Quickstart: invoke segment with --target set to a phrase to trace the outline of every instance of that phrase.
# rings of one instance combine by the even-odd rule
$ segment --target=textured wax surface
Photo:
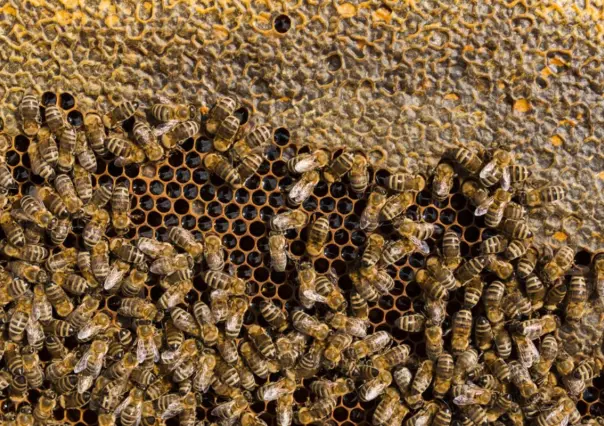
[[[602,52],[600,28],[594,22],[602,13],[601,2],[493,2],[296,1],[126,1],[96,0],[29,1],[20,6],[13,0],[0,7],[0,100],[5,109],[15,109],[24,91],[67,90],[76,95],[85,109],[105,109],[124,98],[150,103],[160,93],[174,99],[183,97],[209,107],[221,95],[231,95],[253,109],[253,114],[274,127],[287,126],[294,141],[326,146],[383,147],[388,153],[387,167],[423,171],[433,166],[447,148],[478,142],[488,146],[502,145],[515,151],[519,163],[545,168],[538,177],[563,182],[569,193],[567,202],[535,217],[539,222],[547,218],[539,239],[575,244],[594,250],[601,241],[602,199],[603,160],[602,145]]]

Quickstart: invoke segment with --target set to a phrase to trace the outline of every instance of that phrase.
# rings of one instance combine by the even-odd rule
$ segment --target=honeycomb
[[[232,95],[270,126],[291,128],[292,139],[335,148],[345,139],[351,148],[378,147],[388,152],[387,166],[419,172],[435,166],[443,151],[455,146],[477,143],[492,147],[501,144],[515,152],[520,162],[542,168],[542,179],[564,181],[570,195],[559,207],[535,216],[535,221],[546,221],[539,239],[554,243],[566,242],[595,250],[602,239],[602,195],[603,164],[602,140],[602,31],[598,21],[604,10],[603,2],[576,0],[562,2],[505,0],[479,1],[430,0],[417,2],[369,0],[267,1],[236,0],[195,2],[188,0],[33,0],[26,2],[7,0],[0,9],[0,98],[8,120],[25,90],[33,90],[40,94],[48,87],[82,94],[82,102],[90,109],[106,110],[125,98],[150,103],[157,94],[212,105],[219,95]]]
[[[203,167],[203,158],[212,148],[212,140],[201,134],[187,140],[160,163],[119,167],[101,158],[93,180],[99,184],[127,181],[131,190],[131,217],[133,225],[125,237],[131,240],[144,236],[168,242],[168,228],[180,225],[196,234],[212,230],[220,235],[227,254],[226,262],[247,284],[246,294],[251,303],[244,319],[244,328],[253,323],[269,326],[259,312],[259,302],[268,299],[289,311],[300,306],[295,289],[296,263],[305,254],[308,226],[299,232],[292,230],[285,233],[292,257],[283,273],[272,270],[268,250],[268,222],[272,216],[286,209],[286,188],[294,181],[287,171],[286,160],[294,155],[311,151],[313,146],[295,141],[287,127],[273,129],[272,142],[258,171],[242,188],[235,190]],[[321,274],[334,270],[339,277],[338,286],[347,295],[354,287],[347,274],[357,267],[367,235],[359,227],[360,217],[367,203],[367,195],[353,193],[346,176],[342,181],[330,184],[321,181],[300,208],[313,217],[328,216],[331,231],[322,256],[314,259],[314,269]],[[427,241],[432,253],[440,246],[443,233],[452,228],[461,235],[461,256],[478,256],[481,242],[495,233],[484,225],[484,216],[475,217],[467,199],[460,193],[461,179],[457,177],[450,194],[443,202],[433,201],[428,187],[416,196],[414,204],[405,211],[407,218],[437,224],[437,231]],[[423,312],[424,301],[415,278],[416,271],[425,266],[426,256],[416,252],[388,267],[388,272],[395,280],[395,288],[370,308],[368,333],[384,330],[392,335],[395,342],[408,344],[416,356],[425,357],[425,344],[421,335],[405,332],[394,326],[395,320],[406,312]],[[27,152],[30,140],[21,134],[14,137],[14,146],[7,154],[7,163],[19,186],[13,193],[28,194],[31,188],[42,183],[42,178],[31,173]],[[339,398],[332,419],[336,424],[350,426],[369,422],[379,399],[363,403],[354,392]],[[604,377],[598,377],[583,393],[577,406],[584,419],[604,417],[604,394],[599,395],[604,386]],[[82,124],[83,108],[69,92],[45,92],[42,98],[44,106],[56,103],[63,109],[71,124],[78,127]],[[77,410],[58,407],[54,414],[57,421],[78,426],[97,424],[97,413],[90,409]],[[208,303],[208,288],[200,276],[200,265],[196,264],[193,290],[187,295],[186,302],[191,303],[201,299]],[[27,401],[0,398],[0,413],[14,413],[23,404],[35,404],[40,396],[38,391],[30,389]],[[83,223],[75,218],[72,231],[62,245],[54,249],[52,253],[71,247],[82,249],[81,231]],[[197,407],[197,420],[215,421],[209,413],[216,404],[217,398],[210,393],[203,395],[202,405]],[[250,408],[270,425],[274,423],[275,402],[256,402]],[[461,289],[451,294],[444,329],[450,328],[450,315],[461,309],[464,297]],[[116,295],[106,298],[103,310],[116,321],[121,300]],[[309,379],[293,393],[295,400],[300,406],[310,401]],[[588,267],[592,262],[592,253],[586,249],[577,251],[574,261],[578,267]],[[146,287],[145,296],[156,301],[162,293],[157,281],[150,281]],[[370,171],[371,181],[382,185],[391,172],[383,168]],[[378,231],[386,236],[395,236],[395,231],[391,224],[381,224]],[[64,341],[69,350],[79,344],[71,336]],[[339,146],[330,153],[332,159],[340,155],[344,148]],[[44,363],[51,358],[44,348],[39,356]],[[178,416],[165,421],[167,425],[178,425]],[[117,236],[110,226],[105,235],[110,238]],[[257,384],[262,385],[267,380],[256,377]],[[269,380],[275,381],[277,375],[271,373]],[[239,114],[244,123],[248,114]],[[308,312],[314,313],[322,308],[316,307]]]

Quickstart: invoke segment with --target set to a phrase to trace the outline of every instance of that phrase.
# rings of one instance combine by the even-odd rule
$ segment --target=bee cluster
[[[430,175],[380,171],[362,152],[313,150],[291,144],[284,129],[272,130],[247,120],[232,98],[221,98],[206,116],[190,105],[157,104],[147,108],[126,101],[107,114],[88,113],[79,120],[66,120],[62,109],[28,94],[22,101],[18,116],[25,136],[18,145],[5,133],[0,133],[0,149],[7,159],[0,164],[2,251],[0,295],[3,322],[0,382],[3,421],[10,425],[63,424],[62,415],[85,408],[83,422],[102,425],[319,424],[370,422],[375,425],[522,424],[532,421],[541,426],[580,423],[587,408],[581,398],[604,367],[601,349],[604,331],[604,256],[577,262],[574,249],[564,246],[554,251],[534,245],[526,210],[541,209],[565,196],[561,186],[530,188],[531,173],[504,150],[480,152],[462,147],[448,154]],[[159,165],[154,177],[162,177],[162,164],[178,167],[186,151],[198,187],[190,201],[219,199],[192,216],[186,211],[156,224],[151,212],[142,220],[136,212],[146,208],[146,184],[131,185],[126,177],[138,176],[140,165]],[[8,156],[22,142],[32,173],[24,180]]]

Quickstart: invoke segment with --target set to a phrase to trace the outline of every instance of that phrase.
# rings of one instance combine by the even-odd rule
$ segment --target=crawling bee
[[[553,282],[562,277],[565,273],[569,271],[574,261],[574,250],[568,246],[562,246],[556,253],[550,262],[547,263],[543,268],[543,278],[548,282]]]
[[[432,185],[432,196],[435,200],[440,201],[444,201],[449,194],[453,186],[454,182],[455,173],[454,169],[450,164],[446,163],[440,163],[436,168]]]
[[[125,121],[132,117],[136,112],[139,106],[139,103],[135,101],[124,101],[111,110],[108,114],[104,115],[102,119],[105,126],[111,129],[115,128]]]
[[[93,150],[89,146],[84,133],[82,132],[77,133],[76,144],[74,152],[78,161],[80,167],[83,168],[89,172],[92,173],[96,172],[97,168],[97,162],[95,154]]]
[[[24,134],[30,137],[36,135],[39,130],[42,121],[40,111],[40,106],[37,96],[29,94],[23,97],[19,106],[19,113],[21,117]]]
[[[288,160],[287,165],[289,171],[294,174],[302,174],[310,171],[324,168],[329,161],[329,153],[323,149],[319,149],[309,153],[300,154]]]
[[[278,272],[282,272],[286,270],[288,256],[287,251],[287,240],[282,234],[277,232],[271,231],[269,238],[269,249],[271,261],[271,265],[274,270]]]
[[[90,172],[78,164],[75,163],[73,173],[73,184],[77,194],[77,197],[84,203],[82,204],[87,204],[91,200],[93,193],[93,189],[91,176]]]
[[[415,222],[407,218],[403,218],[403,220],[396,224],[397,226],[397,232],[402,236],[411,239],[415,239],[422,242],[433,236],[436,229],[436,225],[429,223]],[[423,248],[423,251],[429,252],[427,246],[422,244]]]
[[[78,196],[74,185],[71,179],[67,175],[63,174],[59,174],[56,178],[54,184],[56,190],[59,195],[63,201],[68,210],[70,214],[75,214],[79,213],[82,208],[83,204],[82,200]]]
[[[127,181],[123,181],[125,182],[119,183],[115,186],[111,200],[111,219],[114,230],[119,234],[123,234],[127,232],[131,223],[129,215],[130,203],[129,185]]]
[[[107,149],[105,145],[106,134],[101,116],[95,113],[89,113],[85,115],[84,123],[85,135],[90,146],[96,154],[102,157],[107,154]]]
[[[153,104],[150,109],[151,115],[157,120],[161,122],[166,122],[174,120],[179,121],[185,121],[193,119],[197,114],[197,109],[194,105],[176,104],[167,103],[162,99],[162,103]]]
[[[400,216],[405,212],[408,207],[412,205],[415,200],[415,196],[410,192],[405,192],[403,193],[397,194],[390,197],[385,201],[385,203],[379,212],[379,220],[381,221],[388,222],[393,220]]]
[[[485,204],[489,198],[489,191],[481,186],[477,180],[469,179],[464,181],[461,187],[461,191],[464,196],[468,198],[473,206],[478,207]]]
[[[289,204],[295,207],[300,205],[305,202],[312,193],[314,189],[319,182],[320,176],[317,171],[311,170],[303,174],[300,180],[290,186],[287,198]]]
[[[204,159],[204,164],[209,171],[215,174],[226,182],[235,189],[242,187],[242,179],[238,171],[230,165],[228,161],[223,157],[217,154],[209,153]]]
[[[155,162],[161,160],[165,154],[164,149],[161,144],[157,142],[156,138],[152,130],[148,124],[137,119],[133,126],[132,132],[133,138],[136,143],[144,152],[149,161]]]
[[[224,249],[223,249],[221,237],[217,234],[213,232],[207,233],[204,238],[204,257],[209,269],[217,271],[218,270],[222,270],[224,267]]]
[[[482,168],[483,162],[479,155],[468,149],[463,147],[460,147],[452,152],[451,157],[460,165],[470,173],[474,175],[478,173]]]
[[[104,235],[110,219],[109,214],[105,209],[99,209],[94,212],[90,221],[85,225],[82,236],[83,236],[84,245],[89,249],[91,249],[97,245],[101,240],[102,236]]]
[[[181,227],[172,227],[169,232],[168,236],[171,241],[177,246],[184,250],[196,261],[200,260],[204,253],[204,248],[202,243],[197,241],[192,233],[185,229]],[[216,242],[214,239],[214,243]]]
[[[161,135],[161,142],[164,148],[169,150],[181,144],[188,139],[194,137],[198,132],[199,134],[200,127],[198,123],[194,121],[182,121],[184,122],[179,122],[171,128],[165,133]],[[171,126],[172,123],[166,123]]]
[[[243,183],[245,183],[249,178],[255,174],[262,164],[265,158],[259,153],[252,153],[247,155],[241,159],[241,163],[238,165],[236,169],[240,176]]]
[[[222,120],[218,126],[216,132],[213,143],[214,148],[219,152],[223,153],[229,150],[239,129],[240,123],[239,119],[234,115],[229,115]]]
[[[61,110],[55,105],[51,105],[45,108],[45,120],[47,125],[51,132],[55,135],[59,135],[66,125],[65,119],[63,114]]]
[[[39,154],[46,163],[53,167],[55,166],[58,160],[59,154],[58,147],[56,141],[54,137],[47,128],[44,128],[39,130],[36,137],[37,141],[37,146]],[[33,142],[30,146],[35,145]]]
[[[360,194],[364,193],[367,188],[369,184],[369,174],[368,167],[369,163],[367,157],[363,154],[359,152],[354,154],[353,163],[349,174],[350,178],[350,184],[352,189],[355,193]]]
[[[385,204],[388,198],[385,190],[380,187],[376,187],[369,195],[366,208],[363,211],[360,220],[360,229],[365,230],[368,232],[373,232],[378,226],[381,211]]]
[[[394,264],[409,254],[417,250],[422,253],[428,254],[430,250],[428,244],[414,236],[409,236],[396,241],[389,242],[384,248],[379,259],[379,267],[385,267]]]
[[[248,125],[240,127],[240,131],[236,137],[238,140],[234,143],[229,152],[230,158],[234,161],[239,161],[251,154],[256,153],[262,153],[263,149],[270,143],[271,132],[269,128],[265,126],[256,126],[248,121]],[[245,128],[243,132],[241,130]]]
[[[233,114],[236,108],[236,102],[233,98],[229,97],[223,97],[218,99],[216,103],[209,112],[209,116],[206,122],[206,131],[211,135],[215,134],[220,123],[227,117]]]
[[[486,214],[485,219],[485,223],[488,227],[495,228],[501,223],[506,205],[511,201],[512,194],[499,187],[496,191],[493,197],[489,197],[479,206],[475,209],[475,216],[480,216]]]
[[[106,149],[116,157],[128,157],[132,154],[133,148],[133,144],[128,140],[121,137],[115,136],[111,136],[105,140]]]
[[[308,214],[300,210],[290,210],[282,213],[277,214],[271,218],[270,223],[270,227],[272,231],[279,232],[283,232],[289,229],[299,229],[303,227],[307,224],[308,220]]]
[[[306,248],[309,256],[314,257],[319,256],[322,252],[324,246],[328,239],[330,227],[328,217],[320,217],[313,223],[309,231],[308,240]]]
[[[53,229],[56,225],[57,220],[45,207],[38,199],[30,195],[25,195],[20,201],[21,208],[29,220],[33,222],[40,227],[46,229]]]
[[[527,193],[521,194],[521,202],[531,208],[538,207],[558,201],[564,199],[566,195],[565,189],[561,186],[551,186],[543,188],[531,190]]]
[[[388,188],[394,191],[399,192],[411,191],[418,192],[422,191],[425,187],[426,182],[424,177],[421,175],[413,175],[405,173],[395,173],[388,177],[385,183]]]
[[[344,151],[340,156],[336,158],[324,169],[323,174],[324,178],[327,183],[333,183],[340,180],[344,175],[350,171],[353,165],[354,159],[354,154],[349,151]]]
[[[508,167],[512,161],[512,155],[507,151],[499,149],[494,152],[492,159],[482,169],[479,174],[480,182],[486,187],[490,187],[501,181],[501,188],[505,191],[509,191],[511,183],[510,170]]]

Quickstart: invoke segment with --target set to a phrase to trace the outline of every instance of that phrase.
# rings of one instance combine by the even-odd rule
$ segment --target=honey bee
[[[36,96],[31,94],[24,95],[19,106],[19,111],[22,121],[23,132],[29,137],[36,135],[40,128],[42,120],[40,112],[40,105]]]
[[[565,311],[567,319],[574,320],[579,320],[585,313],[586,304],[589,296],[586,280],[583,276],[577,275],[571,277],[568,287],[568,303]]]
[[[97,311],[100,304],[100,299],[97,297],[92,297],[89,295],[85,295],[80,305],[70,314],[66,318],[69,323],[78,331],[79,331],[88,324],[95,312]]]
[[[325,168],[329,161],[329,153],[323,149],[319,149],[309,153],[300,154],[288,160],[287,165],[289,171],[293,174],[302,174],[313,170]]]
[[[77,336],[80,341],[87,341],[95,337],[102,331],[108,328],[111,322],[111,318],[106,314],[102,312],[98,312],[78,330]]]
[[[194,317],[189,313],[181,308],[176,307],[171,311],[171,315],[173,322],[174,326],[186,333],[196,337],[200,337],[200,331],[199,327],[196,322]]]
[[[79,213],[82,208],[83,204],[82,200],[78,196],[73,182],[67,175],[63,174],[59,174],[55,179],[54,184],[56,190],[59,195],[63,201],[67,209],[70,214],[75,214]]]
[[[502,359],[506,359],[510,357],[512,350],[512,340],[509,334],[505,329],[501,328],[495,333],[494,340],[497,353]]]
[[[482,169],[483,163],[482,159],[477,154],[472,151],[468,149],[463,147],[459,147],[451,153],[451,157],[459,164],[471,174],[475,175]]]
[[[501,222],[506,205],[511,201],[512,194],[500,188],[498,188],[493,196],[486,199],[482,204],[478,206],[475,212],[475,216],[485,215],[485,224],[489,227],[494,228],[498,226]]]
[[[316,277],[315,282],[316,292],[325,299],[323,303],[328,305],[329,308],[335,311],[339,311],[343,310],[348,306],[344,296],[338,287],[335,277],[320,275]]]
[[[509,219],[505,219],[502,224],[501,229],[508,237],[512,239],[525,240],[532,236],[532,232],[529,227],[524,221],[520,221]]]
[[[240,353],[242,357],[245,361],[247,365],[255,375],[261,378],[266,378],[269,374],[267,361],[265,360],[250,342],[244,341],[241,345],[239,349]]]
[[[340,179],[350,171],[353,166],[354,160],[354,154],[349,151],[343,151],[341,155],[333,160],[323,171],[323,176],[326,182],[330,184],[340,180]]]
[[[277,426],[288,426],[292,424],[293,418],[293,412],[294,398],[292,393],[284,395],[277,399],[276,418]]]
[[[37,144],[31,142],[30,146],[37,146],[38,153],[33,153],[34,157],[38,155],[42,158],[43,162],[48,163],[52,167],[56,166],[58,161],[59,153],[58,147],[55,139],[47,128],[42,128],[38,133],[36,138]],[[28,153],[30,153],[30,162],[32,159],[31,153],[28,148]]]
[[[424,332],[424,336],[426,343],[426,354],[428,358],[434,361],[437,360],[444,350],[444,346],[443,335],[442,329],[440,325],[426,325]]]
[[[203,244],[197,241],[192,233],[185,229],[181,227],[172,227],[170,230],[168,235],[170,240],[177,246],[181,248],[187,252],[195,261],[199,260],[204,253]]]
[[[433,278],[437,281],[440,286],[447,290],[452,290],[457,287],[458,284],[455,278],[454,273],[443,265],[438,257],[429,257],[426,262],[426,267],[429,272]]]
[[[393,264],[415,251],[418,251],[424,254],[428,254],[430,250],[428,244],[415,236],[409,235],[397,241],[390,242],[386,245],[381,254],[378,266],[385,267]]]
[[[358,152],[354,154],[351,170],[349,174],[350,178],[350,184],[353,191],[358,194],[361,194],[365,192],[369,184],[369,173],[368,168],[369,162],[367,158],[364,154]]]
[[[364,251],[363,255],[361,259],[361,266],[364,268],[369,268],[377,264],[381,257],[384,249],[385,243],[384,237],[377,233],[373,233],[368,235],[367,240],[367,245]]]
[[[485,239],[484,238],[480,246],[481,253],[485,255],[490,254],[494,254],[501,253],[506,250],[507,244],[507,240],[500,235],[496,235]]]
[[[508,246],[505,251],[505,256],[509,261],[514,260],[519,258],[524,255],[528,251],[528,247],[527,243],[521,240],[513,240]]]
[[[533,341],[525,336],[513,334],[513,340],[516,345],[518,359],[524,367],[529,368],[535,363],[539,361],[540,355],[538,350]]]
[[[335,313],[335,314],[328,316],[328,323],[331,327],[354,337],[363,338],[367,336],[367,329],[368,325],[367,321],[363,320],[353,317],[349,317],[341,313]]]
[[[601,301],[604,300],[604,255],[599,254],[594,257],[593,263],[594,277],[596,293],[598,297]]]
[[[244,281],[236,277],[234,277],[226,273],[219,271],[206,271],[203,275],[203,280],[213,289],[226,291],[230,294],[235,295],[242,295],[245,293],[246,285]]]
[[[78,197],[85,205],[91,200],[93,192],[92,182],[90,173],[80,166],[77,163],[74,167],[73,177],[73,183]]]
[[[78,392],[82,393],[88,390],[93,385],[93,381],[97,378],[100,373],[103,366],[104,360],[108,350],[108,343],[102,340],[94,340],[88,349],[80,359],[74,369],[74,373],[79,374],[78,379]]]
[[[209,116],[206,122],[206,130],[210,135],[214,135],[219,125],[227,116],[232,115],[236,108],[236,102],[233,98],[229,97],[223,97],[218,99],[216,103],[209,112]]]
[[[56,219],[45,207],[39,200],[30,195],[25,195],[20,201],[21,208],[28,219],[40,227],[46,229],[53,229],[56,225]]]
[[[526,216],[526,211],[523,206],[517,203],[513,202],[509,202],[505,207],[503,217],[507,219],[520,220],[524,219]]]
[[[392,336],[385,331],[378,331],[359,341],[354,342],[353,344],[349,349],[350,354],[353,358],[358,360],[371,355],[383,349],[389,345],[392,340]]]
[[[300,179],[289,187],[288,190],[287,200],[290,205],[295,207],[300,205],[305,202],[312,193],[314,189],[319,182],[320,176],[318,172],[312,169],[311,171],[305,172]]]
[[[79,166],[90,173],[95,173],[97,169],[97,162],[94,151],[89,147],[85,137],[84,133],[77,133],[76,145],[74,151],[78,161]]]
[[[397,231],[401,236],[406,237],[410,239],[414,238],[419,241],[423,241],[433,236],[436,228],[434,224],[428,223],[423,223],[415,222],[407,218],[403,218],[403,219],[397,226]],[[421,244],[424,252],[430,252],[425,243]],[[415,243],[419,245],[419,242]]]
[[[229,313],[227,318],[225,322],[225,332],[227,337],[231,338],[235,338],[239,335],[243,322],[244,315],[247,310],[249,306],[247,301],[241,297],[235,297],[229,300]]]
[[[376,187],[369,195],[366,208],[363,211],[360,220],[360,229],[365,230],[368,232],[373,232],[378,227],[379,223],[380,213],[386,202],[388,200],[386,192],[382,187]]]
[[[415,333],[421,332],[424,328],[425,320],[424,316],[420,314],[413,314],[406,314],[398,318],[395,322],[395,326],[403,331]]]
[[[536,385],[532,380],[528,371],[520,362],[516,361],[511,361],[509,364],[511,376],[511,380],[514,385],[518,390],[523,398],[529,399],[535,395],[538,391],[538,387]]]
[[[432,185],[432,196],[435,200],[440,201],[444,201],[449,194],[452,188],[454,183],[455,173],[454,168],[450,164],[446,163],[440,163],[436,168],[434,172],[434,177]]]
[[[139,106],[139,103],[135,101],[129,101],[127,100],[122,102],[112,109],[110,112],[103,116],[103,124],[107,127],[111,129],[115,128],[125,121],[132,117],[136,112]]]
[[[509,383],[511,379],[511,373],[510,368],[506,362],[502,358],[497,356],[494,352],[490,351],[486,351],[484,357],[485,363],[492,374],[494,374],[497,379],[503,383]]]
[[[264,157],[258,153],[252,153],[247,155],[241,159],[241,163],[238,165],[236,169],[239,174],[241,181],[245,183],[248,179],[256,173],[264,161]]]
[[[404,343],[390,348],[379,354],[372,357],[371,362],[374,367],[379,370],[390,370],[393,368],[405,363],[407,361],[411,351],[410,347]],[[370,377],[374,377],[377,375],[373,375]]]
[[[478,317],[476,321],[475,330],[475,339],[477,346],[480,350],[485,351],[491,348],[493,339],[494,338],[493,331],[490,323],[487,318],[483,317]]]
[[[237,170],[231,166],[225,158],[217,154],[209,153],[204,159],[204,164],[209,171],[215,174],[229,184],[232,188],[237,189],[242,186],[243,181]]]
[[[42,393],[36,404],[33,414],[35,420],[42,423],[47,422],[53,417],[53,413],[57,403],[57,396],[55,392],[51,390],[47,390]]]
[[[323,247],[328,239],[330,226],[329,221],[327,217],[320,217],[313,223],[309,231],[308,240],[306,248],[309,256],[314,257],[318,256],[323,252]]]
[[[73,311],[74,307],[73,303],[71,300],[60,286],[52,282],[46,284],[45,290],[48,300],[55,309],[58,315],[62,317],[66,317],[68,315]]]
[[[35,285],[33,290],[32,309],[32,315],[35,320],[38,320],[43,322],[48,321],[52,318],[52,306],[49,301],[43,286],[42,284]]]
[[[450,269],[454,269],[458,267],[461,261],[460,250],[460,239],[458,234],[454,230],[450,229],[444,232],[443,241],[442,252],[443,262],[446,267]]]
[[[140,298],[123,298],[121,301],[121,305],[118,311],[119,314],[127,317],[138,318],[147,320],[151,320],[156,316],[157,312],[157,308],[152,303]]]
[[[198,132],[199,134],[200,127],[198,123],[194,121],[183,121],[175,124],[166,122],[167,126],[160,126],[159,133],[161,136],[161,143],[165,149],[172,149],[186,141],[188,139],[194,137]],[[163,134],[162,134],[166,129],[170,129]]]
[[[422,191],[425,187],[425,178],[421,175],[412,175],[405,173],[396,173],[391,175],[387,178],[385,183],[386,187],[394,191],[399,192],[411,191],[418,192]]]
[[[379,220],[387,222],[392,221],[404,213],[407,208],[413,204],[415,197],[409,192],[405,192],[403,193],[397,194],[390,197],[386,200],[379,212]],[[370,232],[376,229],[375,228],[371,229],[367,228]],[[361,222],[362,224],[362,217]]]
[[[109,261],[109,249],[108,245],[106,241],[101,241],[93,247],[91,254],[91,269],[94,275],[99,282],[104,282],[108,276],[110,268]]]
[[[134,148],[132,143],[128,140],[118,136],[118,135],[108,137],[105,141],[106,150],[111,153],[117,158],[124,157],[130,157]]]
[[[358,396],[361,401],[366,402],[370,401],[376,398],[381,395],[386,388],[392,383],[392,377],[391,373],[385,370],[381,370],[376,378],[369,380],[365,382],[358,388],[357,392]]]
[[[164,148],[158,143],[152,130],[148,124],[140,120],[136,120],[133,126],[132,133],[134,141],[143,151],[148,160],[154,162],[161,160],[165,156]]]
[[[58,135],[63,129],[66,125],[65,120],[63,114],[59,108],[55,105],[51,105],[45,108],[45,120],[48,127],[53,134]]]
[[[205,392],[209,389],[211,382],[213,378],[213,371],[215,367],[216,363],[216,359],[212,354],[206,353],[207,354],[202,354],[199,360],[198,367],[197,371],[193,380],[193,386],[196,391],[201,392]]]
[[[161,122],[166,122],[174,120],[179,121],[185,121],[193,119],[197,114],[197,110],[194,105],[174,104],[166,103],[162,98],[162,103],[154,104],[151,106],[150,111],[151,115],[157,120]]]
[[[275,382],[268,382],[260,387],[257,392],[258,399],[262,401],[268,402],[276,400],[281,397],[287,394],[292,394],[296,388],[296,382],[286,377],[285,377]]]
[[[472,330],[472,314],[470,310],[459,310],[454,316],[452,322],[452,334],[451,345],[453,353],[460,353],[468,349],[470,337]]]
[[[400,402],[400,396],[396,389],[389,387],[384,392],[381,399],[374,412],[372,419],[372,423],[374,426],[378,426],[386,424],[391,419],[395,412]]]
[[[241,126],[237,136],[235,137],[239,139],[232,146],[229,152],[230,158],[234,161],[240,161],[245,157],[263,150],[270,142],[271,132],[269,128],[265,126],[256,126],[249,121],[247,126]]]
[[[228,151],[232,144],[238,131],[240,126],[240,122],[238,118],[234,115],[229,115],[222,120],[218,125],[214,139],[213,144],[214,148],[219,152],[224,152]]]
[[[288,325],[286,316],[281,309],[276,306],[272,303],[267,301],[262,301],[259,306],[262,317],[277,331],[282,332],[286,329]]]
[[[66,173],[72,169],[75,162],[75,154],[77,138],[77,133],[74,127],[70,125],[65,125],[58,136],[59,142],[59,155],[57,163],[57,169],[59,172]]]
[[[173,244],[158,241],[153,239],[143,237],[139,237],[136,242],[136,247],[147,256],[152,259],[156,259],[160,257],[169,257],[174,255],[175,251]]]
[[[469,199],[472,205],[478,208],[480,206],[484,205],[490,198],[488,190],[484,188],[476,181],[472,179],[468,179],[462,184],[461,189],[462,194]]]
[[[161,257],[155,260],[150,266],[149,271],[154,274],[161,275],[170,275],[176,272],[192,268],[194,264],[193,258],[188,254],[178,254],[171,257]]]
[[[475,277],[479,275],[487,264],[489,259],[483,255],[479,257],[475,257],[467,261],[457,268],[454,273],[456,278],[462,286],[463,286]]]
[[[102,157],[108,153],[105,144],[106,134],[101,116],[95,113],[87,113],[84,119],[84,126],[86,138],[92,149],[96,154]]]
[[[302,306],[308,309],[312,308],[316,302],[324,303],[326,299],[316,292],[316,284],[315,282],[317,274],[310,262],[303,262],[298,269],[298,279],[299,283],[298,292],[298,297]]]
[[[9,212],[4,212],[0,214],[0,225],[8,241],[12,246],[17,247],[23,247],[25,244],[25,237],[23,229],[20,224],[13,219]]]
[[[21,278],[29,282],[34,283],[46,283],[48,280],[48,273],[43,269],[36,265],[23,261],[18,260],[14,260],[9,262],[6,269],[11,272],[12,272],[14,276]]]
[[[155,342],[155,329],[151,325],[144,324],[137,326],[137,335],[136,354],[138,362],[141,363],[148,359],[153,359],[154,362],[158,362],[160,358],[160,354]]]
[[[53,335],[60,337],[69,337],[75,333],[75,329],[68,322],[61,320],[54,319],[45,324],[44,325],[44,332]]]
[[[388,294],[395,286],[394,279],[391,277],[386,269],[382,269],[375,266],[373,267],[360,270],[361,282],[360,280],[361,287],[370,287],[377,291],[380,294]],[[360,294],[362,290],[356,287]]]
[[[330,335],[328,339],[327,346],[324,353],[325,358],[329,367],[334,367],[340,362],[341,358],[342,352],[351,345],[353,341],[353,337],[345,333],[341,332],[337,332]]]
[[[277,232],[271,231],[269,235],[269,250],[272,268],[278,272],[284,272],[286,268],[288,255],[287,252],[287,240],[281,233]],[[206,244],[207,246],[207,239]]]
[[[221,420],[226,420],[238,417],[247,409],[248,403],[244,396],[240,396],[218,405],[212,409],[211,414]]]
[[[294,328],[299,331],[318,340],[325,340],[329,333],[329,327],[325,324],[320,323],[317,319],[311,316],[300,310],[296,310],[292,315],[292,323]]]
[[[535,311],[543,307],[544,301],[546,294],[546,289],[544,285],[539,278],[535,275],[531,274],[526,279],[525,286],[526,294],[530,301]]]
[[[322,398],[317,401],[307,408],[301,408],[298,412],[298,422],[304,425],[312,423],[316,423],[328,417],[332,414],[336,407],[337,403],[336,399],[332,398]]]
[[[434,363],[430,360],[424,360],[419,366],[411,385],[409,394],[406,395],[405,399],[407,403],[411,408],[418,407],[423,401],[422,393],[426,391],[432,382],[434,373]]]
[[[45,160],[40,154],[40,149],[36,143],[31,143],[28,149],[28,154],[33,174],[40,176],[46,181],[50,181],[54,179],[56,175],[56,173],[52,165]],[[10,189],[15,187],[16,183],[6,165],[2,164],[0,167],[0,176],[1,186],[6,190]]]
[[[274,215],[270,220],[270,227],[272,231],[279,232],[284,232],[290,229],[300,229],[307,224],[309,219],[308,214],[300,210],[290,210],[285,212]]]
[[[21,342],[24,337],[25,328],[30,320],[32,305],[31,299],[26,298],[21,298],[17,303],[10,319],[8,330],[10,339],[15,342]]]
[[[115,409],[115,415],[120,417],[120,421],[123,426],[132,426],[137,425],[140,423],[142,415],[142,407],[144,395],[143,389],[133,388],[130,392],[128,397],[126,397],[122,403]]]
[[[548,204],[564,199],[566,195],[565,189],[561,186],[551,186],[546,188],[536,189],[532,190],[527,193],[521,195],[521,202],[525,205],[531,208],[541,207],[546,204]]]
[[[563,246],[556,252],[554,256],[543,268],[543,276],[544,280],[551,283],[562,277],[565,273],[569,271],[574,261],[574,256],[575,254],[573,249],[567,246]]]

